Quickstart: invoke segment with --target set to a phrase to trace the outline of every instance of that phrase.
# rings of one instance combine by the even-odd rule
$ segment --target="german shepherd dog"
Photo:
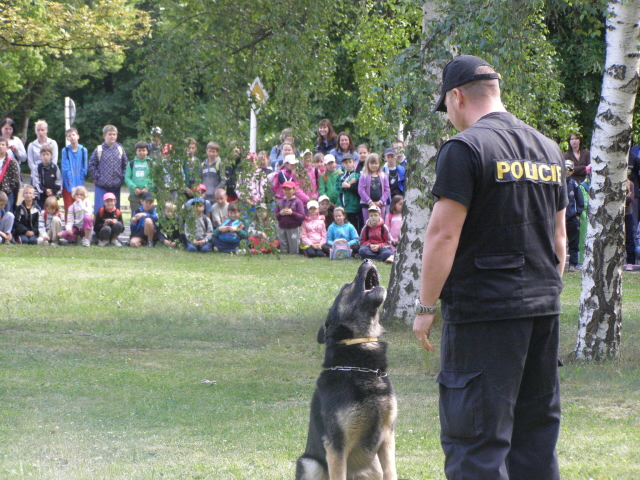
[[[330,309],[325,322],[318,332],[318,342],[326,344],[324,368],[316,383],[317,387],[312,398],[307,444],[304,454],[297,459],[296,480],[396,480],[394,424],[396,419],[397,401],[387,373],[386,344],[377,338],[385,331],[379,323],[378,309],[386,297],[386,289],[379,285],[378,271],[371,260],[365,260],[360,267],[353,282],[344,285]]]

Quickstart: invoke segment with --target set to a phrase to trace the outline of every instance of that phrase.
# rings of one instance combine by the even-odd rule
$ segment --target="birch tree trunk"
[[[609,1],[606,37],[606,61],[600,102],[595,120],[591,148],[591,185],[588,209],[588,223],[582,279],[578,336],[574,354],[578,359],[595,360],[618,357],[620,351],[622,268],[625,253],[624,236],[624,217],[627,164],[632,119],[638,82],[638,24],[640,13],[640,0]]]
[[[408,325],[412,324],[415,317],[414,300],[419,296],[421,272],[421,256],[426,228],[429,221],[432,207],[430,194],[435,178],[435,162],[438,146],[426,144],[424,132],[413,132],[414,145],[410,146],[405,183],[405,200],[403,208],[403,222],[389,284],[387,297],[384,303],[382,317],[383,322],[392,321],[402,321]],[[436,16],[436,1],[425,1],[423,5],[423,14],[424,24]],[[422,111],[416,114],[427,116],[439,95],[434,91],[433,100],[421,106]],[[433,73],[439,75],[442,71]],[[428,94],[424,98],[431,98]]]

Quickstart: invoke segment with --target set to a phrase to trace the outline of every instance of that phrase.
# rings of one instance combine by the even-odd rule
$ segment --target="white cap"
[[[328,154],[324,156],[324,160],[323,161],[325,165],[331,162],[336,162],[336,160],[335,156],[331,154]]]
[[[307,204],[307,209],[314,208],[312,207],[319,208],[319,205],[317,201],[315,200],[309,200]]]
[[[325,200],[326,200],[330,202],[330,198],[326,195],[321,195],[318,199],[318,203],[320,203]]]
[[[287,155],[284,159],[284,163],[288,163],[294,165],[298,163],[300,163],[299,162],[295,156],[296,155],[291,154],[289,155]]]

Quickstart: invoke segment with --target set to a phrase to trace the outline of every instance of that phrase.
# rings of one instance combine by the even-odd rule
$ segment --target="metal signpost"
[[[268,95],[261,82],[258,76],[256,77],[250,87],[247,93],[251,102],[250,133],[250,152],[256,152],[257,136],[257,114],[260,110],[262,105],[267,101]]]

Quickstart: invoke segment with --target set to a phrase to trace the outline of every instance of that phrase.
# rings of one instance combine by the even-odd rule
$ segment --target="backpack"
[[[347,259],[351,257],[351,248],[349,244],[345,242],[335,242],[330,251],[330,260],[338,260]]]
[[[99,162],[100,162],[102,154],[103,148],[102,150],[102,145],[98,145],[97,149],[96,150],[98,161]],[[121,145],[117,145],[117,149],[121,158],[123,157],[124,151]],[[132,165],[132,162],[130,162],[130,165]]]

